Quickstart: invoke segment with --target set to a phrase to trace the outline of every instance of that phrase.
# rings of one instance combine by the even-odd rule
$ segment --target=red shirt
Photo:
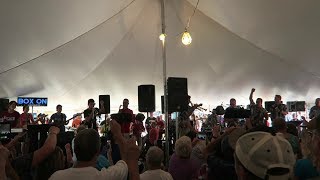
[[[159,132],[157,128],[153,128],[150,130],[149,137],[149,141],[153,146],[154,144],[154,142],[159,139]]]
[[[143,131],[144,133],[145,129],[142,122],[141,122],[137,120],[136,120],[134,124],[133,125],[133,134],[136,135],[140,135]]]
[[[31,124],[29,123],[34,121],[33,120],[32,114],[28,113],[23,113],[20,115],[19,122],[19,126],[22,127],[27,124]]]
[[[81,122],[81,117],[77,117],[73,120],[72,124],[72,127],[78,128],[79,125],[80,127],[80,125],[82,121]]]
[[[17,111],[12,112],[14,113],[10,113],[7,111],[5,112],[3,112],[0,117],[0,122],[9,123],[11,124],[11,128],[16,128],[18,124],[18,122],[20,115]]]
[[[121,132],[124,133],[130,133],[130,124],[132,123],[127,122],[125,122],[121,124]],[[133,123],[134,117],[133,119],[134,115],[133,117],[133,111],[127,108],[128,109],[121,109],[120,108],[119,113],[127,113],[132,114],[132,120],[131,120]]]
[[[165,126],[164,122],[161,120],[159,120],[156,122],[158,127],[159,127],[160,131],[163,131]]]

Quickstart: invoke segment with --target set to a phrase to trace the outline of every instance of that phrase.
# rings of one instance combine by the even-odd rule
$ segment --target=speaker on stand
[[[189,102],[188,93],[187,78],[183,78],[169,77],[167,81],[168,93],[168,111],[169,113],[176,112],[182,112],[188,110],[188,106]]]
[[[145,112],[149,113],[150,112],[154,112],[155,110],[155,86],[153,85],[141,85],[139,86],[138,87],[138,106],[139,112]]]

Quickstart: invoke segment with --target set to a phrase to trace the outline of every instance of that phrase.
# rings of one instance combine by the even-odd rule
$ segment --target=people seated
[[[159,148],[155,146],[151,147],[150,147],[146,155],[146,160],[147,168],[148,170],[141,174],[140,177],[141,180],[173,180],[172,176],[169,173],[162,170],[162,163],[164,159],[164,155],[163,151]]]

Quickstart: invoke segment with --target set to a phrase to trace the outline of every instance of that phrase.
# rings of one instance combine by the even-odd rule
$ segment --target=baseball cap
[[[252,173],[257,176],[263,179],[266,177],[268,170],[278,168],[288,169],[289,170],[287,174],[277,176],[268,174],[269,179],[279,179],[279,177],[290,177],[295,163],[295,157],[291,146],[289,142],[280,135],[273,135],[267,132],[252,132],[244,135],[237,140],[235,152],[237,157],[244,167]]]

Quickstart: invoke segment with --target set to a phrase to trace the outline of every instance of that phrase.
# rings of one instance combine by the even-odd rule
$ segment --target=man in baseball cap
[[[291,146],[289,142],[285,139],[282,136],[265,132],[257,131],[259,132],[254,132],[248,133],[239,138],[236,144],[235,153],[235,167],[237,174],[239,180],[256,179],[266,179],[287,180],[292,177],[292,172],[295,162],[295,157]]]

